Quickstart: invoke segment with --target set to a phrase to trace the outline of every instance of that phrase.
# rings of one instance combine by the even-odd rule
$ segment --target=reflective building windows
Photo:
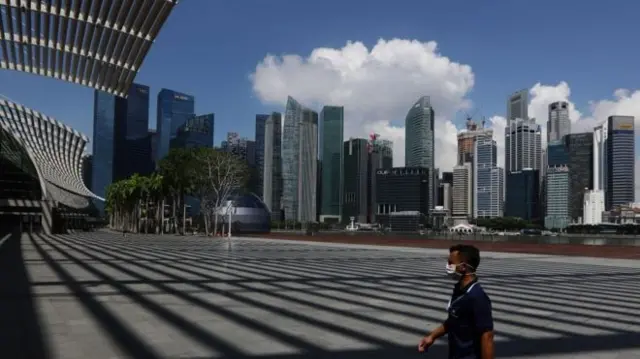
[[[91,191],[100,197],[104,198],[106,189],[113,179],[115,135],[116,96],[100,91],[95,91],[94,96],[94,127],[93,146],[92,150],[93,156],[93,165]],[[96,205],[102,213],[104,210],[104,204],[100,201],[96,201]]]
[[[316,193],[318,138],[317,133],[318,117],[317,113],[304,107],[290,96],[287,102],[284,122],[282,146],[283,180],[283,205],[285,213],[285,219],[301,222],[316,221]]]
[[[178,130],[185,125],[188,120],[194,117],[195,113],[194,108],[194,98],[193,96],[166,89],[162,89],[158,94],[157,103],[157,123],[156,128],[158,135],[157,152],[155,155],[156,163],[166,156],[170,148],[171,140],[176,138],[178,134]]]
[[[186,148],[209,147],[213,147],[214,126],[215,118],[215,114],[207,114],[205,115],[195,116],[187,120],[182,126],[178,128],[175,138],[172,139],[170,143],[170,148]]]
[[[344,107],[326,106],[322,110],[320,116],[321,129],[320,134],[320,138],[322,169],[322,175],[321,182],[322,186],[321,217],[329,216],[335,218],[339,221],[341,216],[342,198],[343,169],[344,157],[343,153],[344,143],[343,139],[344,121]]]
[[[606,206],[606,210],[609,210],[616,206],[634,202],[635,198],[635,139],[634,116],[610,116],[607,121],[607,127],[608,134],[605,145],[606,157],[606,179],[607,183],[605,195]]]

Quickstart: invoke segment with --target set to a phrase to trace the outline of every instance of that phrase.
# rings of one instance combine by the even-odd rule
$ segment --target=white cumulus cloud
[[[471,107],[466,96],[474,84],[474,75],[470,66],[454,62],[439,53],[435,42],[425,42],[395,39],[389,41],[380,40],[370,50],[362,42],[349,42],[342,49],[320,48],[313,50],[309,56],[304,58],[298,55],[268,56],[260,62],[251,77],[255,93],[265,103],[283,106],[289,94],[302,103],[315,108],[324,105],[341,105],[345,107],[345,137],[364,137],[373,131],[394,142],[394,163],[398,166],[404,166],[404,119],[412,104],[423,95],[429,95],[436,112],[436,147],[438,152],[436,163],[440,168],[450,168],[455,164],[456,142],[456,128],[451,119],[458,110]]]
[[[254,92],[264,104],[283,106],[289,94],[305,105],[318,109],[323,105],[340,105],[345,107],[345,137],[365,137],[372,132],[378,133],[384,138],[394,141],[394,165],[404,166],[404,117],[411,106],[420,96],[429,95],[436,113],[435,134],[436,144],[436,166],[444,170],[450,170],[456,161],[457,145],[456,134],[460,129],[452,121],[458,111],[468,109],[473,105],[467,96],[474,85],[474,75],[471,66],[453,61],[439,52],[437,43],[401,39],[385,40],[381,39],[370,49],[360,42],[348,42],[343,48],[317,48],[305,57],[295,54],[287,54],[282,56],[268,55],[260,62],[250,77]],[[636,126],[640,126],[640,92],[623,89],[615,90],[611,99],[598,100],[589,103],[588,113],[582,113],[570,99],[572,90],[567,82],[561,81],[554,85],[536,83],[530,89],[529,116],[536,118],[536,122],[543,127],[543,141],[546,142],[546,123],[548,119],[548,105],[555,101],[569,101],[573,133],[591,130],[595,124],[614,114],[636,116]],[[498,162],[502,166],[504,159],[504,129],[506,122],[503,114],[497,114],[487,119],[487,126],[494,129],[494,136],[499,148]]]

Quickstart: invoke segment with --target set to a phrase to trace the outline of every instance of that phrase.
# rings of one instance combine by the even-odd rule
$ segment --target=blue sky
[[[263,105],[253,90],[249,76],[266,55],[298,54],[306,58],[317,47],[343,48],[347,41],[361,41],[370,49],[379,38],[436,41],[440,52],[453,61],[471,66],[475,77],[473,89],[467,95],[485,116],[504,115],[506,97],[515,90],[529,88],[538,82],[552,85],[564,80],[571,86],[571,99],[583,113],[588,112],[588,102],[609,98],[617,88],[636,89],[639,81],[640,48],[638,44],[637,15],[640,11],[640,1],[519,1],[515,0],[463,1],[388,0],[348,1],[326,0],[321,2],[284,0],[183,0],[175,9],[148,55],[136,80],[152,88],[150,127],[155,128],[155,96],[162,87],[193,94],[196,98],[196,110],[200,113],[214,112],[216,116],[215,142],[219,143],[227,131],[236,131],[247,137],[254,137],[254,114],[282,109],[276,104]],[[0,71],[0,93],[15,101],[52,116],[91,136],[93,89],[12,71]],[[458,115],[453,122],[461,123]]]

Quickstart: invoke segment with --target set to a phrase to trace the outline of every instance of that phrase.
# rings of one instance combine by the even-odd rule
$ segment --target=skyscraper
[[[568,102],[562,101],[550,103],[548,110],[548,117],[549,119],[547,123],[547,143],[560,140],[565,136],[571,134],[571,123],[569,115],[569,106]]]
[[[525,89],[518,91],[511,95],[508,100],[507,111],[507,122],[517,119],[521,119],[525,120],[529,119],[528,112],[528,90]]]
[[[487,138],[482,138],[475,141],[473,169],[474,172],[473,179],[474,184],[473,189],[474,198],[473,202],[474,208],[474,218],[482,217],[486,218],[503,217],[503,189],[504,177],[503,170],[497,167],[497,150],[496,143],[493,139]]]
[[[368,140],[352,138],[343,143],[343,150],[344,158],[343,169],[344,173],[343,188],[343,195],[344,199],[342,209],[342,221],[346,223],[350,221],[350,217],[354,217],[355,223],[367,223],[368,209],[369,169],[369,163]]]
[[[572,222],[581,223],[584,216],[584,197],[593,186],[593,132],[570,134],[564,137],[566,143],[564,147],[568,149],[568,162],[570,183],[569,186],[569,218]]]
[[[460,165],[466,162],[473,162],[473,156],[475,148],[475,141],[478,139],[493,139],[493,129],[484,128],[484,126],[480,127],[473,121],[469,118],[466,124],[466,129],[461,130],[457,135],[458,147],[458,157],[457,164]]]
[[[184,124],[177,129],[176,135],[170,142],[170,148],[188,148],[205,147],[209,148],[213,147],[214,130],[215,120],[215,114],[209,114],[194,116],[186,120]]]
[[[310,222],[316,220],[316,192],[318,145],[318,114],[300,104],[289,95],[287,102],[283,130],[282,151],[283,173],[283,205],[286,219],[301,222]]]
[[[461,165],[458,165],[453,168],[453,188],[455,189],[452,198],[452,216],[460,218],[471,218],[473,214],[472,197],[473,180],[472,179],[472,165],[469,161]]]
[[[429,183],[430,188],[429,193],[428,203],[432,206],[436,203],[437,195],[435,163],[434,158],[435,154],[434,129],[435,113],[428,96],[423,96],[415,102],[407,114],[405,121],[405,167],[424,167],[430,169],[429,173],[432,177]]]
[[[151,145],[148,135],[149,119],[149,87],[147,86],[133,83],[129,90],[127,98],[116,98],[115,143],[114,162],[114,181],[127,178],[131,176],[135,173],[145,175],[153,171],[151,167],[152,162]]]
[[[423,96],[413,105],[406,116],[405,125],[405,167],[424,167],[434,169],[434,119],[435,113],[428,96]]]
[[[256,188],[255,187],[255,192],[260,198],[264,199],[263,189],[264,175],[264,157],[265,135],[265,126],[268,119],[270,115],[264,114],[257,114],[255,118],[255,156],[256,168],[258,175],[258,184]]]
[[[544,221],[544,226],[549,229],[563,229],[567,227],[569,223],[569,189],[570,185],[569,170],[568,166],[564,165],[548,167],[546,177],[547,188],[546,195],[546,215]]]
[[[342,184],[344,180],[343,165],[344,167],[344,108],[335,106],[324,106],[320,115],[320,123],[322,128],[320,132],[321,160],[322,171],[321,190],[322,195],[320,219],[323,223],[325,218],[332,218],[339,222],[342,211],[343,188]]]
[[[508,177],[505,205],[505,216],[522,218],[524,220],[530,221],[540,219],[540,199],[539,186],[540,178],[538,170],[529,169],[525,169],[521,171],[509,172]]]
[[[282,115],[274,111],[265,122],[264,131],[264,146],[263,183],[262,187],[263,191],[263,201],[271,211],[273,220],[279,221],[283,220],[281,212],[282,208],[283,185],[282,168]]]
[[[606,160],[605,158],[606,178],[607,183],[605,196],[606,210],[610,210],[615,206],[622,205],[634,202],[635,198],[635,139],[634,116],[610,116],[607,120],[607,137],[605,142]]]
[[[134,83],[128,91],[128,97],[124,98],[96,90],[94,94],[94,121],[93,154],[92,168],[93,172],[91,187],[95,194],[104,198],[106,187],[112,182],[130,177],[135,173],[145,175],[152,171],[152,158],[150,138],[148,134],[149,117],[149,87]]]
[[[156,128],[158,135],[157,152],[155,155],[156,163],[166,156],[169,151],[171,140],[177,137],[178,129],[182,127],[187,121],[195,116],[195,105],[193,96],[167,89],[163,89],[158,93],[157,104],[157,123]]]
[[[371,133],[369,136],[369,140],[367,146],[368,157],[366,178],[367,195],[366,204],[367,202],[367,213],[366,222],[372,223],[376,222],[377,208],[376,204],[377,200],[377,178],[376,174],[378,169],[389,169],[393,167],[393,142],[389,140],[381,139],[379,134]],[[349,171],[349,166],[345,165],[344,170]]]
[[[114,170],[115,140],[116,96],[100,91],[94,91],[94,112],[93,114],[94,128],[92,148],[93,158],[93,172],[91,188],[92,192],[101,197],[105,198],[106,187],[113,182]],[[100,201],[95,201],[96,205],[101,212],[104,210],[104,202]]]
[[[602,213],[606,207],[605,202],[606,174],[606,140],[608,136],[608,121],[605,121],[604,123],[594,128],[593,135],[593,166],[592,170],[593,176],[593,184],[592,189],[585,194],[583,209],[584,216],[583,221],[584,224],[594,225],[602,223]]]
[[[541,127],[535,123],[535,119],[517,119],[508,121],[505,131],[505,169],[507,172],[518,171],[528,168],[540,170],[541,166]]]

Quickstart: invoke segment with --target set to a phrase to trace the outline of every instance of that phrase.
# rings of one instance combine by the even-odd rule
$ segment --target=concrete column
[[[42,201],[42,215],[41,220],[42,230],[43,234],[48,235],[52,235],[53,222],[52,209],[53,203],[50,201]]]

